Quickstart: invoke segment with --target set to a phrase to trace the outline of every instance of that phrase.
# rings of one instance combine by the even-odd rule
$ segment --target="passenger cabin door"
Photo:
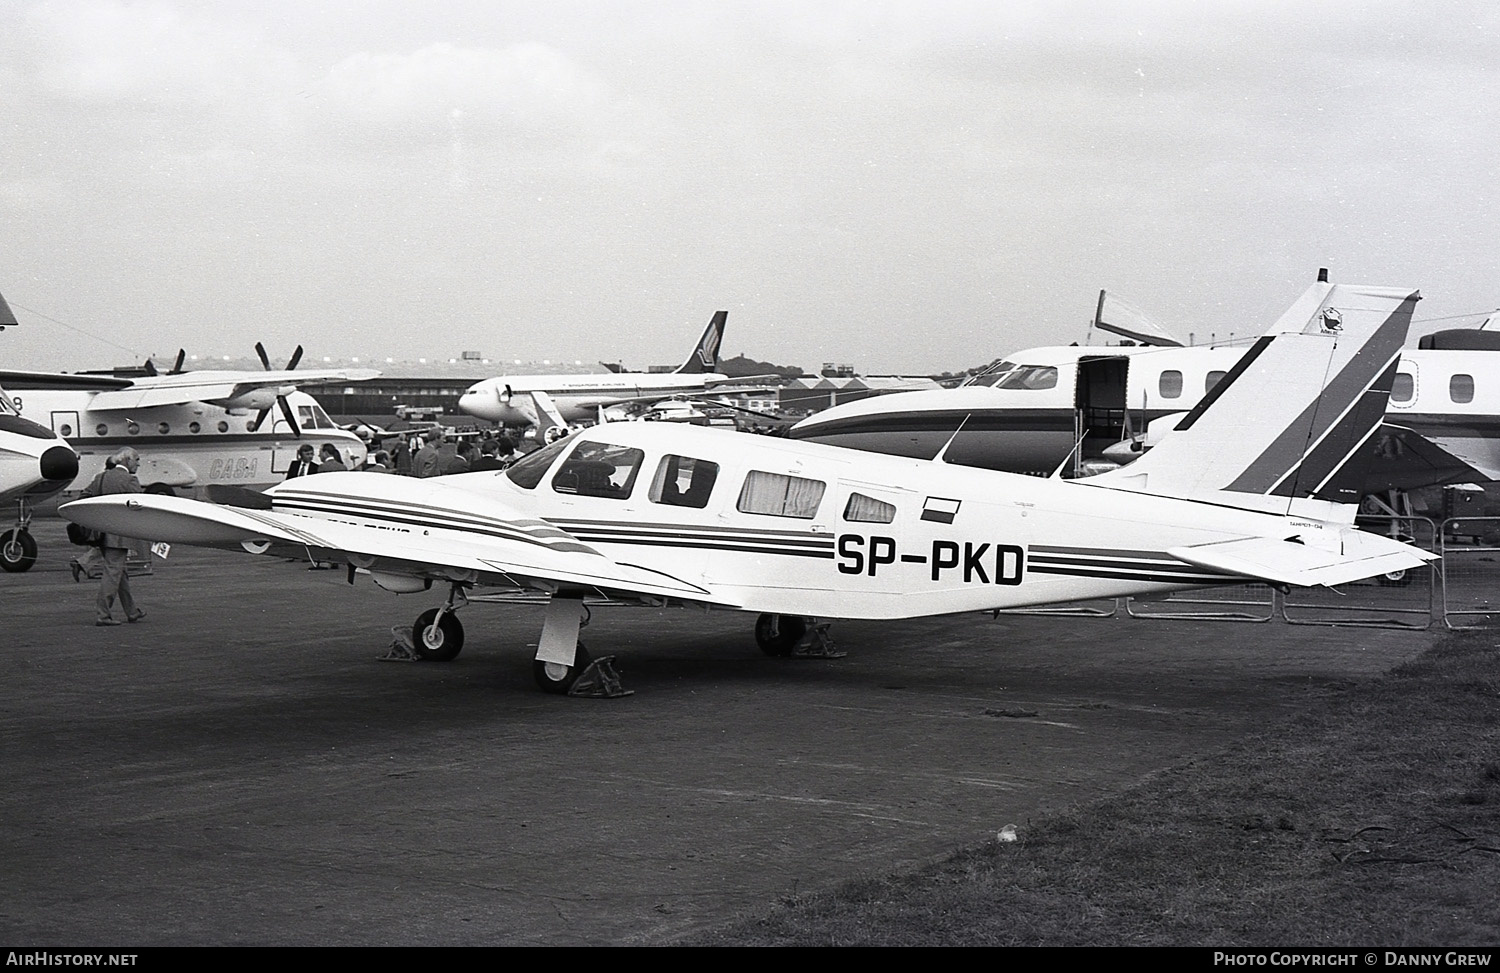
[[[1078,363],[1075,397],[1075,444],[1081,440],[1081,447],[1074,451],[1071,468],[1073,476],[1083,475],[1085,462],[1100,458],[1104,449],[1122,440],[1127,433],[1127,384],[1129,360],[1127,356],[1082,357]]]

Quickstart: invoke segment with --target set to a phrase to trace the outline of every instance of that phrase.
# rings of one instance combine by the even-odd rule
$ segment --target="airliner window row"
[[[141,434],[141,427],[139,423],[132,421],[126,423],[124,430],[128,435],[135,436]],[[95,435],[102,437],[110,435],[111,431],[109,424],[100,422],[95,428]],[[156,427],[156,433],[166,436],[172,432],[172,426],[166,422],[159,422]],[[187,427],[188,432],[195,434],[202,432],[202,424],[195,420],[190,422]],[[60,436],[69,437],[73,435],[71,425],[64,424],[57,429]],[[219,433],[227,433],[230,427],[228,422],[221,420],[216,423],[216,428]],[[255,421],[252,419],[247,421],[245,428],[249,431],[254,431]]]
[[[1176,399],[1182,396],[1184,388],[1184,377],[1182,372],[1178,370],[1164,370],[1160,375],[1158,381],[1158,395],[1164,399]],[[1221,381],[1226,374],[1225,370],[1214,370],[1207,373],[1204,380],[1203,393],[1208,394]]]
[[[1474,377],[1469,374],[1457,373],[1450,376],[1448,387],[1448,396],[1451,403],[1458,404],[1468,404],[1474,401],[1476,389]],[[1399,405],[1411,403],[1415,397],[1415,376],[1407,372],[1397,372],[1390,395],[1390,402]]]

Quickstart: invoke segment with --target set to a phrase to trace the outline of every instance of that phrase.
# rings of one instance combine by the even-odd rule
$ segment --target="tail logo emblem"
[[[1325,334],[1339,334],[1342,329],[1342,316],[1335,308],[1327,307],[1321,313],[1321,331]]]

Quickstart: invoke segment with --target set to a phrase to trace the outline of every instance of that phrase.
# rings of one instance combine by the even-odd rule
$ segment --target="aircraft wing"
[[[531,588],[550,592],[569,587],[623,594],[731,604],[704,588],[663,573],[612,560],[565,531],[535,519],[474,514],[464,517],[461,529],[401,527],[388,520],[377,527],[351,519],[332,520],[277,511],[224,506],[177,497],[137,494],[87,498],[64,505],[60,512],[70,520],[102,531],[157,541],[243,549],[252,553],[305,554],[324,560],[340,560],[380,574],[441,580],[462,580],[511,588]],[[327,474],[363,477],[379,474]]]
[[[1414,568],[1436,559],[1437,555],[1383,536],[1351,529],[1341,531],[1341,550],[1334,551],[1302,543],[1298,537],[1285,538],[1253,537],[1169,549],[1167,554],[1199,567],[1291,586],[1332,586],[1365,579],[1386,573]]]
[[[290,386],[296,387],[367,381],[379,376],[379,371],[367,369],[309,369],[270,371],[195,371],[133,379],[127,387],[98,393],[90,402],[90,409],[109,411],[137,409],[154,406],[182,404],[198,401],[222,403],[262,389],[275,391]]]

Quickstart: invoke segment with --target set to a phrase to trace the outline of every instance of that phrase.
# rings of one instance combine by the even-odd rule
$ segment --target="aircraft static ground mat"
[[[791,653],[814,619],[919,617],[1263,581],[1278,585],[1335,585],[1425,563],[1434,556],[1395,540],[1357,530],[1346,484],[1368,457],[1364,447],[1378,423],[1418,294],[1411,290],[1319,283],[1268,331],[1252,362],[1224,379],[1218,392],[1139,467],[1085,480],[1043,479],[664,422],[608,424],[580,432],[534,452],[507,470],[420,481],[369,473],[337,473],[289,481],[234,507],[149,495],[84,499],[63,506],[63,515],[84,525],[130,536],[337,562],[390,590],[416,592],[441,584],[448,600],[417,618],[412,641],[426,658],[453,658],[464,642],[457,613],[479,587],[538,592],[550,600],[532,669],[539,685],[549,692],[568,692],[590,664],[577,639],[586,599],[690,603],[758,613],[757,640],[771,654]]]

